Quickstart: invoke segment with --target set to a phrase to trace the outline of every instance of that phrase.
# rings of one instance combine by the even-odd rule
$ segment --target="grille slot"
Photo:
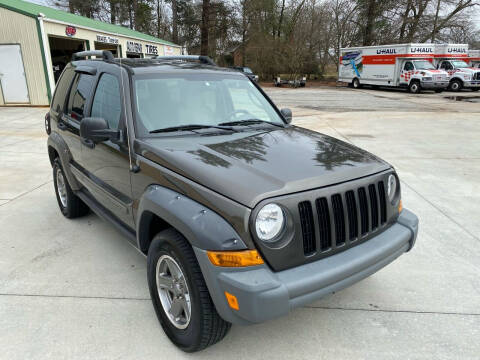
[[[368,215],[368,207],[366,193],[365,189],[363,187],[358,189],[358,194],[360,211],[361,227],[361,235],[365,235],[368,231],[369,216]]]
[[[315,234],[313,214],[312,206],[310,201],[303,201],[298,204],[299,213],[300,217],[302,231],[303,241],[303,249],[305,255],[309,255],[315,252],[316,248]]]
[[[380,220],[382,225],[387,222],[386,221],[387,216],[386,209],[386,198],[383,180],[378,183],[378,188],[380,203],[380,208],[381,220]]]
[[[349,240],[352,241],[358,236],[358,221],[356,204],[354,192],[352,191],[347,191],[346,194],[346,202],[348,218],[349,232]]]
[[[376,190],[375,185],[372,184],[368,186],[370,199],[371,216],[372,230],[372,231],[376,229],[378,226],[378,222],[379,218],[378,213],[378,206]]]
[[[320,198],[316,200],[316,204],[319,227],[320,247],[321,251],[325,251],[327,249],[331,247],[331,239],[330,218],[328,206],[328,202],[326,198]]]
[[[345,223],[343,205],[342,198],[340,194],[336,194],[331,197],[333,216],[335,225],[336,241],[336,246],[342,245],[345,241]]]

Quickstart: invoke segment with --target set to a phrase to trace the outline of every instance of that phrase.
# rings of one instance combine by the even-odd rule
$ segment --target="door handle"
[[[65,123],[63,122],[58,122],[57,126],[60,130],[64,130],[63,131],[67,129],[67,127]]]
[[[95,143],[92,140],[84,138],[81,138],[81,141],[84,146],[85,144],[85,146],[93,149],[95,147]]]

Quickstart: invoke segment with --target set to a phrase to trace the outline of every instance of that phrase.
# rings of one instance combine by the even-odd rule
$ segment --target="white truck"
[[[435,46],[434,63],[438,69],[447,71],[450,77],[449,90],[457,92],[467,87],[473,91],[478,91],[480,88],[480,68],[475,68],[471,62],[474,61],[470,58],[467,44],[436,44]]]
[[[436,69],[432,64],[434,59],[434,44],[401,44],[397,45],[390,45],[346,48],[342,48],[340,52],[339,81],[345,82],[357,89],[363,85],[398,87],[405,87],[412,93],[418,93],[423,89],[429,89],[441,92],[446,89],[449,84],[449,77],[445,71]]]
[[[480,68],[480,50],[469,50],[468,55],[469,55],[468,60],[469,65],[472,67],[476,68]]]

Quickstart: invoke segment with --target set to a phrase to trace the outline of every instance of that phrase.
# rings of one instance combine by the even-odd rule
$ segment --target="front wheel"
[[[450,87],[449,85],[450,90],[454,92],[458,92],[463,88],[463,84],[460,80],[456,79],[455,79],[450,82]]]
[[[421,87],[418,81],[412,81],[409,85],[409,92],[413,94],[417,94],[420,93],[421,89]]]
[[[169,339],[182,350],[188,352],[193,352],[201,350],[216,343],[225,337],[232,325],[223,320],[217,312],[210,296],[201,271],[192,248],[183,236],[173,229],[166,229],[155,236],[149,248],[147,261],[148,283],[153,305],[161,325]]]

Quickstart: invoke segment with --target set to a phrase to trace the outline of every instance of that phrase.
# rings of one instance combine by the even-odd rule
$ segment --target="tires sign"
[[[68,25],[69,26],[66,26],[65,30],[65,34],[70,37],[75,36],[77,29],[76,31],[76,27]]]

